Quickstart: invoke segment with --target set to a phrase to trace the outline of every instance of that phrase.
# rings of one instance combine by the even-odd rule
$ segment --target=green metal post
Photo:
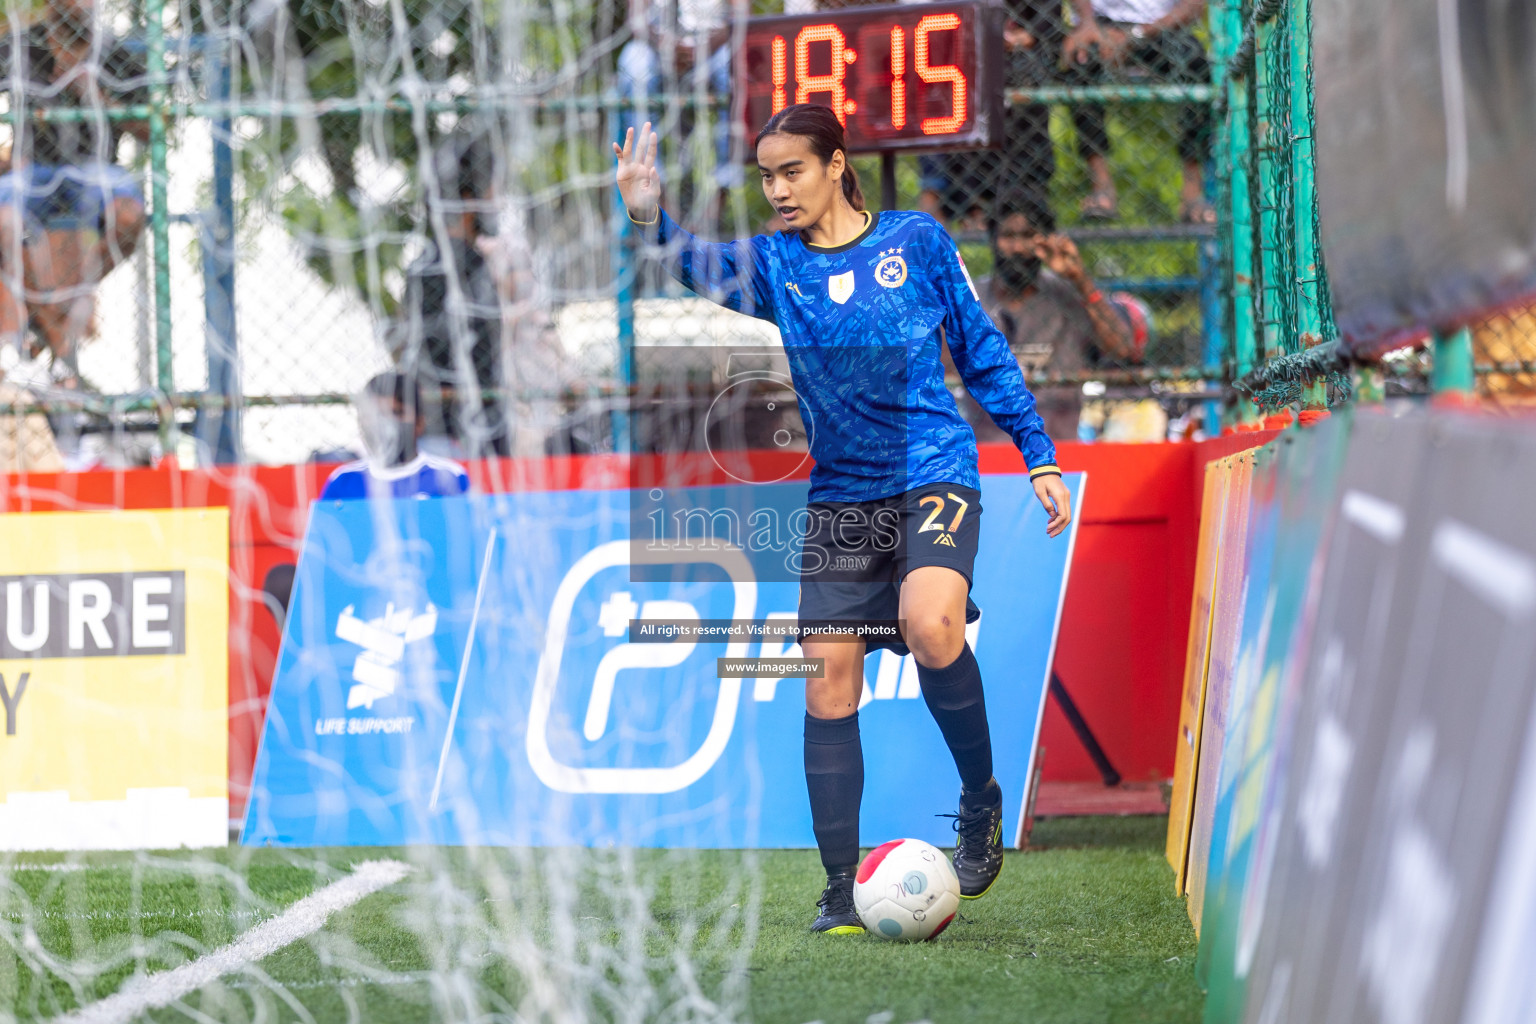
[[[1230,204],[1228,216],[1232,277],[1233,329],[1232,334],[1234,379],[1241,377],[1253,368],[1257,337],[1255,329],[1253,282],[1254,266],[1252,209],[1250,203],[1250,162],[1253,156],[1249,119],[1250,86],[1246,76],[1228,79],[1226,126]],[[1221,12],[1222,33],[1232,54],[1236,52],[1244,29],[1243,0],[1227,0]],[[1239,425],[1258,423],[1258,410],[1249,398],[1241,397],[1234,410]]]
[[[1470,399],[1475,393],[1475,376],[1472,339],[1470,329],[1462,328],[1449,334],[1435,333],[1433,341],[1433,362],[1431,378],[1432,389],[1437,398]]]
[[[164,0],[146,0],[147,68],[150,92],[149,112],[151,199],[150,224],[152,237],[154,272],[155,339],[157,359],[157,388],[162,397],[160,436],[163,454],[173,454],[176,437],[174,408],[170,403],[174,390],[170,278],[169,273],[170,258],[168,204],[167,116],[170,109],[168,81],[165,70]]]
[[[1270,48],[1276,43],[1273,23],[1267,23],[1258,27],[1256,35],[1255,85],[1251,99],[1257,114],[1257,137],[1251,141],[1256,148],[1259,204],[1260,250],[1258,255],[1262,278],[1259,307],[1259,322],[1263,338],[1263,357],[1266,361],[1283,354],[1280,332],[1278,289],[1286,285],[1280,279],[1277,245],[1280,237],[1278,199],[1276,188],[1275,148],[1280,144],[1270,118],[1271,90],[1275,87],[1269,70]]]
[[[1287,0],[1290,4],[1291,136],[1290,142],[1293,172],[1293,192],[1294,298],[1299,348],[1305,350],[1323,342],[1323,319],[1319,304],[1319,263],[1317,251],[1317,216],[1314,147],[1314,93],[1311,72],[1312,48],[1311,0]],[[1307,383],[1302,398],[1303,409],[1322,409],[1327,407],[1326,383],[1319,379]]]
[[[1314,124],[1314,92],[1311,76],[1312,43],[1311,0],[1289,0],[1292,7],[1290,40],[1292,152],[1294,175],[1293,191],[1297,318],[1300,347],[1305,350],[1322,341],[1322,316],[1318,306],[1317,214],[1313,128]]]

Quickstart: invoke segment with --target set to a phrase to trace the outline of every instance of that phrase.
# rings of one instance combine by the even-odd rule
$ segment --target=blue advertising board
[[[727,544],[681,556],[694,570],[666,579],[632,571],[632,495],[621,491],[524,493],[461,498],[316,503],[304,541],[241,840],[250,845],[384,845],[410,843],[514,845],[632,845],[721,848],[814,846],[802,766],[803,684],[800,679],[720,678],[716,658],[795,656],[800,649],[787,640],[630,642],[631,619],[716,619],[794,623],[798,586]],[[984,477],[985,515],[972,595],[983,616],[967,630],[983,672],[998,775],[1013,828],[1030,776],[1076,527],[1053,541],[1027,476]],[[914,661],[883,651],[868,656],[861,723],[866,763],[861,839],[867,846],[901,835],[947,844],[959,785],[952,761],[920,695]],[[783,489],[766,504],[804,505],[803,484],[753,485],[753,490]],[[1066,476],[1080,515],[1084,477]]]

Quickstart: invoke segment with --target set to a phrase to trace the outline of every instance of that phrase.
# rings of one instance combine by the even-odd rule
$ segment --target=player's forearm
[[[637,227],[647,242],[660,250],[669,272],[688,289],[729,309],[770,320],[772,315],[750,275],[755,272],[749,241],[711,242],[699,238],[680,226],[664,211],[658,209],[654,223]]]
[[[1047,434],[1033,395],[1025,383],[1022,371],[1009,351],[1007,360],[983,367],[968,365],[961,375],[962,380],[971,395],[1001,429],[1008,433],[1032,470],[1041,465],[1053,465],[1055,461],[1054,447]]]

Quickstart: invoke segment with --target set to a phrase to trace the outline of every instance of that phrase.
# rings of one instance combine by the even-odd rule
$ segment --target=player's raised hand
[[[1072,517],[1070,493],[1059,475],[1051,474],[1035,478],[1032,482],[1034,491],[1049,517],[1047,531],[1048,537],[1055,537],[1061,534],[1071,522]]]
[[[642,128],[637,139],[635,129],[627,129],[623,146],[613,143],[617,159],[616,182],[631,219],[642,222],[648,222],[654,219],[660,200],[660,181],[656,166],[658,138],[648,121]]]

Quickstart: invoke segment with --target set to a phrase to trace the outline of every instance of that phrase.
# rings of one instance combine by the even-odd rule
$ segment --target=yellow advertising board
[[[1201,725],[1203,720],[1215,590],[1232,459],[1226,458],[1206,463],[1195,578],[1178,733],[1165,855],[1175,873],[1176,891],[1183,892],[1195,787],[1195,774],[1200,756]]]
[[[227,755],[228,509],[0,514],[0,703],[5,725],[0,737],[0,849],[118,849],[221,845],[228,841]]]

